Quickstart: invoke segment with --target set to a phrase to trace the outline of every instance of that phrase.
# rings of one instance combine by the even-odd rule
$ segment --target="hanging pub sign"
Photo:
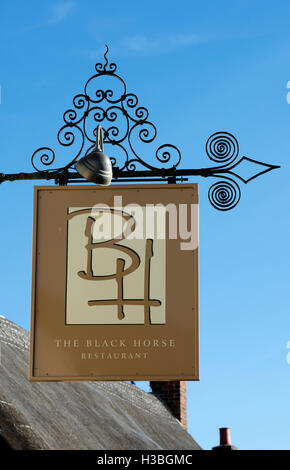
[[[139,185],[101,187],[91,186],[48,186],[34,187],[34,218],[30,366],[29,379],[33,381],[124,380],[199,380],[198,339],[198,184]]]

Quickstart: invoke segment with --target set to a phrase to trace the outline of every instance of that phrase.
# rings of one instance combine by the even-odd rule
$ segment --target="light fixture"
[[[82,158],[76,163],[75,167],[79,174],[88,180],[97,184],[106,186],[110,185],[112,178],[113,174],[111,161],[109,157],[103,152],[103,141],[102,128],[98,124],[96,132],[96,142],[95,147],[92,152]]]

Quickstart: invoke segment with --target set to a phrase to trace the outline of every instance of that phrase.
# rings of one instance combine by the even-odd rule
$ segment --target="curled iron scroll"
[[[231,134],[227,132],[217,132],[210,136],[206,143],[206,152],[209,158],[213,161],[220,163],[224,165],[232,164],[237,158],[239,153],[239,146],[238,142],[235,137]]]
[[[229,181],[219,181],[215,183],[209,188],[208,195],[209,200],[212,206],[216,209],[223,211],[232,210],[238,203],[240,201],[241,193],[239,185],[233,180]]]
[[[104,143],[112,146],[108,153],[111,157],[112,165],[117,167],[122,171],[132,172],[137,169],[137,165],[149,169],[169,168],[176,168],[181,160],[181,153],[176,146],[169,144],[160,145],[155,152],[149,152],[154,155],[154,162],[147,162],[136,148],[136,143],[141,144],[142,154],[144,149],[142,145],[151,143],[156,139],[157,133],[156,126],[148,119],[149,113],[147,108],[139,105],[138,97],[132,93],[127,93],[127,88],[123,79],[116,74],[117,66],[113,63],[109,63],[107,58],[108,46],[106,46],[106,51],[104,55],[105,63],[96,63],[95,68],[96,73],[89,78],[85,84],[83,93],[76,94],[72,101],[73,107],[63,113],[64,124],[59,130],[57,136],[58,143],[64,147],[71,147],[74,143],[74,155],[66,165],[60,168],[46,168],[54,165],[57,156],[53,149],[46,147],[41,147],[34,152],[31,159],[33,168],[38,171],[62,171],[73,167],[78,158],[87,154],[95,140],[97,125],[102,124],[104,135]],[[110,85],[116,84],[117,92],[111,87],[107,89],[101,89],[99,81],[105,76],[109,77]],[[117,148],[121,151],[122,161],[118,161],[113,155]]]

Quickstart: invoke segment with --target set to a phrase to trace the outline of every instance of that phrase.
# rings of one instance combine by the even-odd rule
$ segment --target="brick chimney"
[[[186,395],[186,381],[150,381],[150,384],[153,394],[159,397],[171,412],[180,422],[185,429],[187,429],[187,418]]]

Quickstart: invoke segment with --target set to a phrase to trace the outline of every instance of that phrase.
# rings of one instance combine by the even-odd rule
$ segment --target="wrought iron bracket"
[[[210,186],[208,193],[209,201],[216,209],[224,211],[229,210],[236,206],[242,196],[238,181],[246,184],[263,174],[281,166],[264,163],[244,156],[239,157],[239,145],[237,139],[229,132],[216,132],[208,138],[205,147],[207,158],[219,165],[205,168],[189,169],[178,168],[181,162],[181,152],[174,144],[163,144],[150,154],[154,156],[152,162],[144,159],[144,145],[152,144],[157,136],[157,128],[149,119],[149,112],[147,108],[138,105],[139,101],[136,95],[128,92],[125,82],[116,72],[117,68],[116,64],[107,62],[108,45],[104,57],[104,64],[98,62],[95,66],[95,72],[86,82],[83,93],[77,94],[73,99],[73,107],[63,114],[64,123],[57,135],[58,144],[66,148],[70,147],[73,158],[65,165],[52,168],[56,158],[56,152],[50,147],[37,148],[30,159],[35,172],[30,173],[0,174],[0,184],[6,181],[33,180],[54,180],[57,185],[66,185],[70,183],[88,183],[74,168],[78,159],[90,153],[95,145],[97,128],[102,122],[103,142],[106,146],[106,153],[110,156],[113,169],[113,183],[123,182],[158,181],[173,183],[187,181],[190,176],[222,178]],[[104,79],[117,86],[117,90],[105,87],[100,85]],[[247,177],[241,175],[240,170],[246,167]],[[111,146],[111,151],[107,151],[107,146]]]

